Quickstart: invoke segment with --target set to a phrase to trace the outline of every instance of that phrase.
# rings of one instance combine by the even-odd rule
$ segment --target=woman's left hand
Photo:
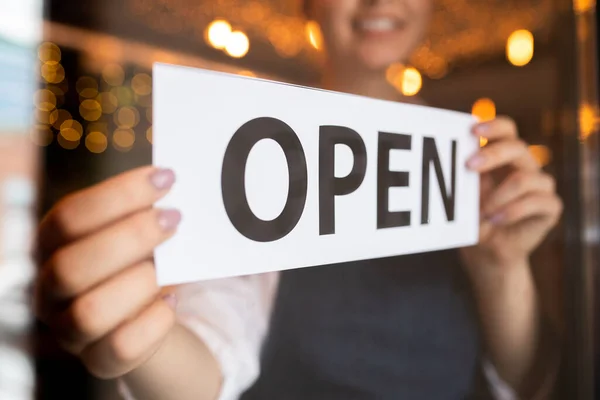
[[[562,210],[562,203],[555,191],[555,182],[551,176],[543,172],[529,152],[527,145],[519,139],[516,126],[512,118],[500,117],[492,121],[476,125],[473,129],[474,134],[488,139],[488,144],[470,158],[467,164],[468,168],[481,173],[480,205],[481,214],[479,244],[462,249],[464,262],[469,269],[476,270],[488,267],[509,268],[516,265],[528,265],[528,257],[557,222]]]

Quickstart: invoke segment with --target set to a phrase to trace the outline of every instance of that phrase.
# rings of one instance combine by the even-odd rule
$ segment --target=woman
[[[52,328],[65,348],[78,356],[93,374],[105,378],[121,377],[133,397],[141,399],[460,399],[483,396],[478,390],[481,381],[498,398],[529,398],[546,395],[556,363],[548,363],[547,339],[553,335],[545,322],[528,258],[559,218],[561,209],[552,178],[542,172],[530,156],[511,119],[502,118],[473,127],[473,135],[486,137],[490,143],[469,160],[468,167],[482,174],[480,243],[471,248],[325,266],[187,285],[161,297],[151,259],[153,248],[175,234],[180,217],[178,211],[152,209],[152,204],[168,192],[175,179],[172,171],[147,167],[134,170],[65,198],[51,210],[40,226],[42,269],[38,283],[38,316]],[[385,81],[383,72],[391,63],[405,61],[424,35],[432,6],[431,0],[315,0],[307,4],[307,13],[322,26],[328,56],[323,78],[324,88],[392,100],[403,100]]]

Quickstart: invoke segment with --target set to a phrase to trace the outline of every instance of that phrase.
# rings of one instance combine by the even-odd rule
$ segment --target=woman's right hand
[[[39,259],[41,267],[36,285],[35,303],[37,316],[49,326],[65,349],[79,357],[91,373],[101,378],[112,378],[121,376],[143,364],[155,353],[174,326],[175,297],[171,294],[161,296],[152,259],[154,248],[173,235],[181,218],[178,211],[154,209],[151,205],[169,191],[175,180],[173,171],[144,167],[120,175],[90,188],[70,195],[54,206],[41,223],[39,234]]]

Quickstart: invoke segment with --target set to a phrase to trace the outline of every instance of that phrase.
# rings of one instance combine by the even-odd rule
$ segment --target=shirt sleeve
[[[493,400],[545,400],[549,398],[555,383],[559,368],[559,357],[555,356],[547,365],[547,368],[545,377],[542,381],[542,383],[533,396],[528,399],[521,399],[517,394],[514,389],[507,384],[499,375],[493,364],[487,359],[483,361],[483,373],[488,384]]]
[[[267,331],[279,277],[278,273],[263,274],[214,280],[182,285],[176,288],[175,292],[178,300],[177,311],[178,322],[187,328],[201,339],[213,354],[220,366],[223,379],[219,400],[236,400],[251,386],[258,377],[260,372],[259,362],[260,350]],[[134,400],[123,381],[118,381],[121,396],[128,400]]]

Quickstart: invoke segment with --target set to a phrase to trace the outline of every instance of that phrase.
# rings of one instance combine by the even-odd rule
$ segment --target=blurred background
[[[77,362],[59,350],[46,331],[28,316],[26,289],[34,271],[30,260],[31,230],[36,220],[60,197],[125,170],[151,162],[152,130],[152,64],[157,61],[192,66],[312,86],[317,84],[322,60],[322,41],[318,25],[303,18],[299,0],[18,0],[0,0],[0,223],[0,399],[117,398],[113,384],[92,379]],[[436,0],[436,10],[427,41],[417,50],[409,65],[394,65],[385,72],[388,83],[407,96],[421,95],[432,106],[472,113],[485,121],[503,113],[514,118],[537,161],[556,177],[566,207],[562,224],[535,256],[534,265],[545,270],[546,281],[539,283],[552,298],[553,314],[565,329],[565,354],[561,376],[561,399],[592,399],[597,391],[594,378],[597,335],[593,328],[599,309],[594,304],[597,279],[599,229],[598,162],[598,50],[596,0]]]

